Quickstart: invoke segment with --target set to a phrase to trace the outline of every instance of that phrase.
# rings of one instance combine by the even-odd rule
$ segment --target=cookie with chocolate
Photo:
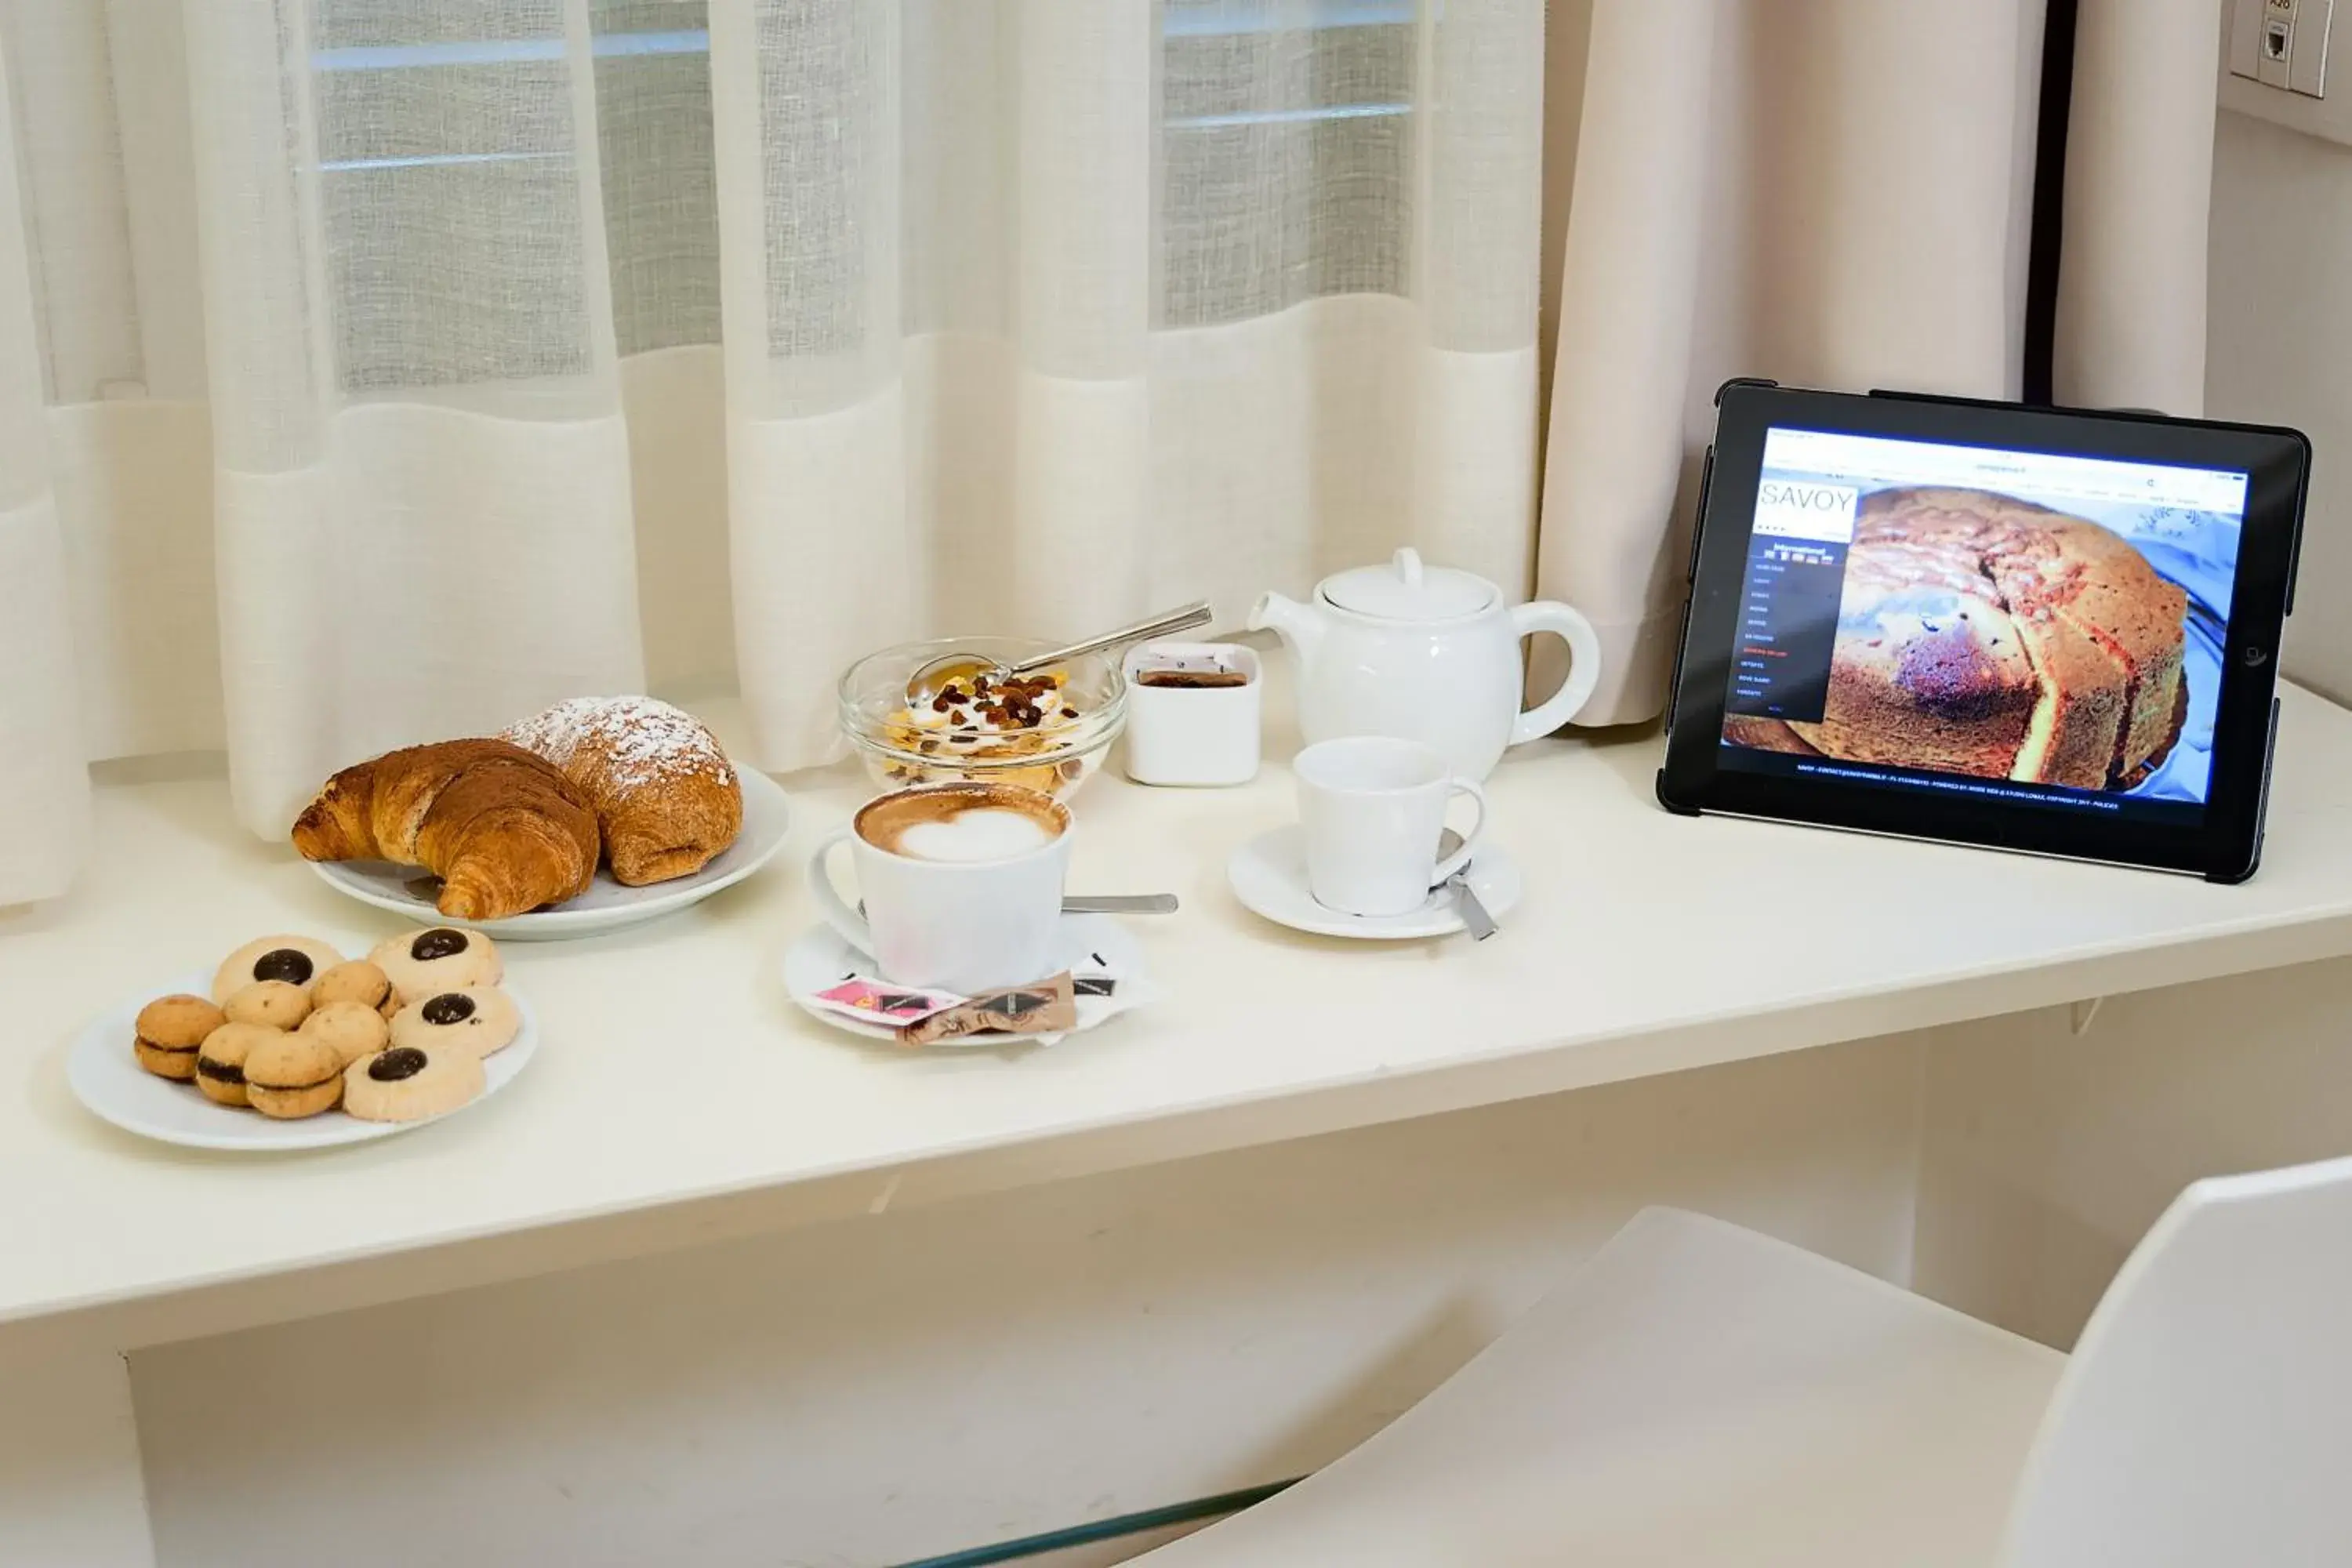
[[[502,959],[490,939],[479,933],[446,927],[436,927],[381,942],[369,954],[369,961],[384,972],[403,1005],[445,992],[473,986],[496,984],[503,976]]]
[[[230,1022],[222,1025],[207,1036],[198,1049],[194,1082],[206,1098],[221,1105],[243,1108],[250,1104],[244,1068],[251,1052],[272,1040],[283,1037],[285,1032],[261,1025]]]
[[[258,939],[235,951],[220,966],[213,981],[212,996],[215,1003],[226,1003],[231,994],[257,981],[277,981],[300,987],[306,994],[318,976],[342,962],[342,955],[328,943],[299,935],[276,935]]]
[[[343,1063],[331,1047],[312,1035],[296,1032],[257,1042],[247,1055],[243,1068],[248,1105],[267,1117],[284,1120],[306,1118],[329,1110],[341,1099]]]
[[[221,1008],[204,997],[177,993],[151,1002],[140,1011],[135,1022],[134,1051],[140,1066],[152,1075],[185,1082],[196,1076],[198,1050],[205,1038],[226,1021]]]
[[[407,1122],[426,1120],[461,1108],[483,1092],[488,1079],[480,1059],[461,1049],[395,1046],[351,1065],[343,1074],[344,1110],[352,1116],[367,1121]]]
[[[520,1027],[520,1015],[512,999],[494,986],[475,986],[436,994],[405,1006],[391,1022],[391,1042],[395,1046],[413,1046],[429,1049],[458,1049],[484,1058],[512,1042]]]

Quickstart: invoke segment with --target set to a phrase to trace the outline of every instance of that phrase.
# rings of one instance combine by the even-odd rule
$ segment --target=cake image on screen
[[[1726,739],[1774,751],[1812,751],[1843,760],[2096,790],[2131,788],[2161,763],[2179,737],[2189,708],[2183,662],[2186,592],[2158,574],[2135,546],[2097,522],[1984,489],[1906,487],[1874,491],[1863,499],[1848,555],[1825,705],[1819,721],[1734,721]]]

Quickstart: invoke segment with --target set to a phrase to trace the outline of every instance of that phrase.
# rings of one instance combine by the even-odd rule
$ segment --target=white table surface
[[[1909,1027],[2352,952],[2352,712],[2287,689],[2265,869],[2244,886],[1735,821],[1675,819],[1653,804],[1655,740],[1545,741],[1513,753],[1492,782],[1496,831],[1528,872],[1528,894],[1500,936],[1379,946],[1293,934],[1247,914],[1225,889],[1223,860],[1234,845],[1290,816],[1290,781],[1278,766],[1240,791],[1149,791],[1106,772],[1079,796],[1073,891],[1177,890],[1183,912],[1133,922],[1168,999],[1055,1047],[922,1054],[834,1033],[798,1012],[778,980],[780,952],[814,916],[799,876],[803,855],[866,791],[846,770],[797,777],[793,846],[767,872],[677,918],[599,940],[506,946],[509,980],[539,1006],[545,1046],[528,1074],[494,1101],[410,1134],[353,1148],[264,1158],[180,1151],[119,1132],[79,1109],[64,1083],[67,1042],[88,1016],[272,931],[312,931],[358,952],[401,923],[335,896],[292,854],[237,830],[217,776],[110,784],[99,790],[96,859],[70,898],[0,920],[0,1321],[144,1300],[148,1320],[110,1331],[123,1344],[378,1300],[904,1201],[1328,1131]]]

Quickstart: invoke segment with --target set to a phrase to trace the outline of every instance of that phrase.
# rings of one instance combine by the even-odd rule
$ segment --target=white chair
[[[1646,1209],[1517,1324],[1412,1410],[1349,1454],[1276,1498],[1140,1559],[1154,1568],[1482,1568],[1803,1564],[1803,1568],[2281,1568],[2352,1563],[2352,1159],[2191,1184],[2143,1240],[2098,1306],[2071,1358],[1786,1244],[1685,1211]]]

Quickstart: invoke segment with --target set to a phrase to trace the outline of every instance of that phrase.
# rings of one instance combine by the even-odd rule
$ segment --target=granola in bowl
[[[888,788],[955,781],[1011,783],[1066,797],[1099,766],[1124,723],[1126,691],[1118,666],[1097,656],[1083,656],[1056,668],[997,682],[982,677],[951,685],[921,710],[908,706],[905,689],[908,675],[939,655],[961,650],[1008,664],[1045,650],[1051,645],[1028,638],[972,637],[900,645],[862,658],[842,676],[838,693],[842,727],[878,786]]]

